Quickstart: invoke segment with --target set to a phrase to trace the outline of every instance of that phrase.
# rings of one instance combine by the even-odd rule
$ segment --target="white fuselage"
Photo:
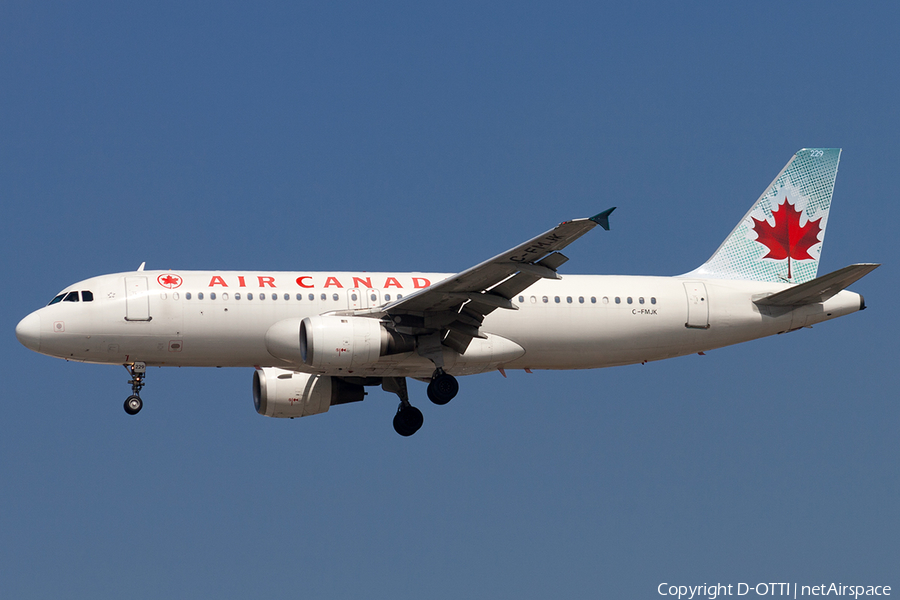
[[[246,272],[200,271],[184,272],[141,271],[95,277],[70,286],[64,291],[89,291],[92,301],[59,301],[33,312],[16,329],[25,346],[42,353],[74,361],[115,364],[141,362],[156,366],[276,367],[335,375],[430,377],[434,364],[413,351],[380,357],[375,363],[340,372],[316,371],[300,362],[276,357],[267,344],[267,332],[278,322],[340,311],[377,307],[448,277],[450,273]],[[752,301],[787,288],[788,284],[674,277],[566,275],[560,280],[541,280],[512,299],[517,310],[497,309],[486,317],[480,330],[488,339],[475,339],[463,356],[445,349],[446,371],[460,376],[495,369],[586,369],[645,362],[699,352],[804,327],[861,309],[861,296],[845,290],[825,302],[795,308],[758,306]]]

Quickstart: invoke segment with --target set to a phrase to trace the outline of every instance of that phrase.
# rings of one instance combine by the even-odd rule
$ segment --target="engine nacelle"
[[[254,374],[253,383],[253,397],[255,409],[259,414],[270,417],[291,418],[307,416],[327,412],[332,405],[354,402],[363,400],[365,394],[363,386],[350,384],[329,376],[304,374],[282,369],[269,367],[257,369]]]
[[[388,354],[391,337],[379,320],[365,317],[315,316],[302,319],[299,334],[299,353],[304,364],[317,369],[354,369],[377,362],[380,356]]]

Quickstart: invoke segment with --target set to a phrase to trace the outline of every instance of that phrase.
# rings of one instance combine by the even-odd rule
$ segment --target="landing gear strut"
[[[385,391],[396,393],[401,400],[393,420],[393,425],[396,432],[400,435],[406,437],[411,436],[421,428],[424,418],[420,410],[413,406],[409,402],[406,381],[405,377],[390,377],[382,379],[382,387]]]
[[[454,376],[444,372],[442,368],[437,368],[433,374],[432,379],[427,388],[427,395],[432,402],[437,405],[445,405],[456,396],[459,390],[459,385]]]
[[[142,362],[137,362],[130,365],[124,365],[129,372],[132,378],[128,382],[132,387],[132,395],[125,400],[124,407],[125,412],[130,415],[136,415],[142,408],[143,404],[139,395],[141,388],[145,385],[144,380],[146,369],[146,364]]]

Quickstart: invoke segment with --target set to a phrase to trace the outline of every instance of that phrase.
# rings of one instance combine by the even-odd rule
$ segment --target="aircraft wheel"
[[[455,377],[449,374],[442,372],[433,378],[427,388],[427,394],[429,398],[434,404],[441,405],[445,405],[457,395],[459,389],[459,385]]]
[[[406,437],[410,436],[417,432],[423,424],[424,418],[420,410],[413,406],[408,405],[404,408],[402,404],[393,420],[393,425],[396,432],[400,435]]]
[[[125,412],[130,415],[135,415],[141,410],[143,405],[142,401],[139,396],[135,395],[131,395],[125,400],[124,407]]]

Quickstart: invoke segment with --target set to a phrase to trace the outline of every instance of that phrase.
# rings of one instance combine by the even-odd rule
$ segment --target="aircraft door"
[[[142,276],[134,276],[130,277],[125,277],[126,297],[126,313],[125,320],[130,321],[150,321],[149,299],[147,278]]]
[[[367,298],[365,292],[358,289],[350,289],[347,294],[348,302],[348,308],[351,310],[356,310],[368,307]]]
[[[687,300],[687,319],[685,326],[689,328],[694,328],[707,329],[710,327],[709,320],[709,311],[707,290],[704,283],[700,282],[685,282],[684,284]]]

